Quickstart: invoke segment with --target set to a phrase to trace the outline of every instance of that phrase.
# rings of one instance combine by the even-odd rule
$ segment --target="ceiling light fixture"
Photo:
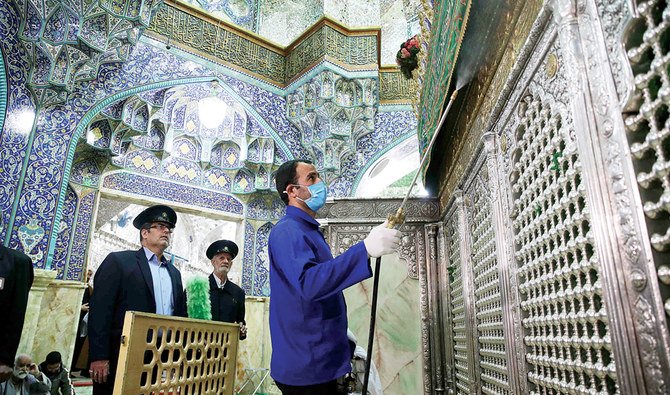
[[[221,125],[226,115],[226,105],[222,100],[217,97],[211,96],[199,100],[198,105],[198,113],[201,123],[206,127],[210,129],[214,129]]]
[[[20,110],[11,113],[7,118],[7,123],[9,128],[20,134],[25,136],[29,135],[32,130],[35,119],[35,110],[27,107]]]
[[[228,112],[228,108],[225,102],[218,97],[219,85],[218,80],[212,80],[210,88],[210,96],[202,98],[198,102],[198,115],[201,123],[208,129],[216,129],[222,124]]]

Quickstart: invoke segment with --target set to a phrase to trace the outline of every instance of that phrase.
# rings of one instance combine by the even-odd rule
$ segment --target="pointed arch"
[[[67,186],[69,182],[77,143],[89,122],[106,107],[118,101],[145,91],[167,88],[172,86],[197,83],[211,82],[213,78],[212,76],[179,79],[149,84],[137,87],[111,95],[100,101],[92,107],[81,119],[70,140],[64,167],[63,177],[56,207],[56,212],[54,216],[54,223],[58,223],[62,218]],[[215,77],[215,79],[229,95],[242,104],[245,109],[270,135],[275,141],[277,146],[288,159],[294,159],[293,154],[274,128],[259,114],[257,110],[247,105],[243,98],[223,80]],[[47,265],[49,264],[53,256],[56,240],[56,235],[52,233],[48,242],[49,248],[47,255]]]

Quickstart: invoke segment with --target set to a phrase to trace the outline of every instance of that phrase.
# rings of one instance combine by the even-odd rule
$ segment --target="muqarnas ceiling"
[[[402,114],[377,113],[378,82],[373,78],[346,78],[330,71],[323,71],[288,95],[283,108],[278,108],[275,116],[282,116],[291,126],[281,137],[249,104],[227,91],[225,82],[184,85],[140,93],[117,102],[101,111],[89,124],[78,147],[75,169],[88,169],[72,181],[93,187],[98,187],[101,172],[119,169],[233,194],[244,201],[247,195],[258,193],[274,193],[273,173],[280,164],[294,157],[310,159],[315,163],[330,187],[332,196],[350,196],[353,192],[355,179],[377,155],[415,132],[415,123],[409,122],[400,128],[386,120],[402,118]],[[219,102],[220,123],[213,127],[205,126],[199,108],[203,102],[215,97]],[[89,167],[94,161],[96,170]]]
[[[104,109],[88,126],[84,145],[80,144],[80,158],[85,160],[89,155],[84,154],[92,149],[98,154],[103,153],[108,157],[110,169],[117,168],[151,175],[157,177],[240,195],[271,189],[270,175],[275,162],[282,162],[290,156],[278,147],[266,129],[233,98],[226,94],[212,89],[211,84],[195,84],[152,91],[130,97]],[[221,104],[219,110],[223,116],[219,125],[209,129],[200,119],[199,102],[210,97],[217,97]],[[91,179],[92,184],[98,181]]]
[[[40,103],[47,104],[64,102],[76,82],[91,80],[97,77],[100,66],[107,63],[124,62],[144,30],[149,26],[151,18],[160,0],[128,0],[124,1],[104,0],[92,0],[88,1],[74,0],[49,1],[29,0],[9,0],[19,13],[21,20],[18,36],[32,59],[33,66],[30,73],[28,85]]]

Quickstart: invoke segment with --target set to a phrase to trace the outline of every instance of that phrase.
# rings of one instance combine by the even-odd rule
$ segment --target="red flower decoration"
[[[412,79],[412,72],[418,65],[417,55],[420,51],[419,46],[419,42],[416,36],[414,36],[400,45],[400,49],[396,55],[396,63],[400,66],[400,70],[407,79]]]

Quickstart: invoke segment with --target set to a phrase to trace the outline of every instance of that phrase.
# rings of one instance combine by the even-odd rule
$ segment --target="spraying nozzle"
[[[405,220],[405,216],[404,211],[402,206],[397,209],[397,210],[395,214],[389,214],[387,218],[387,228],[392,229],[396,228],[403,224]]]
[[[436,140],[436,138],[445,120],[448,113],[456,98],[458,93],[458,88],[452,92],[452,94],[446,108],[442,114],[438,124],[426,149],[426,153],[420,162],[418,170],[410,184],[407,193],[400,206],[397,210],[395,214],[389,214],[387,218],[388,222],[387,228],[394,228],[403,224],[405,220],[405,216],[403,208],[407,201],[412,190],[423,167]]]

